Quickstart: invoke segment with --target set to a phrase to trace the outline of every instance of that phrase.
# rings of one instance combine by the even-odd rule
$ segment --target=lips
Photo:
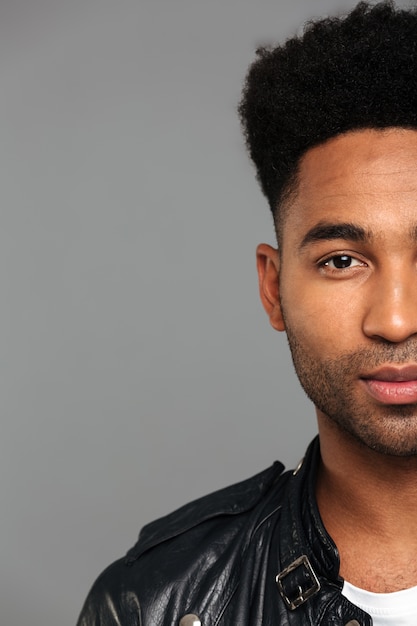
[[[389,366],[382,367],[362,377],[361,378],[368,392],[374,399],[383,404],[412,404],[417,403],[417,365],[411,365],[399,367]]]

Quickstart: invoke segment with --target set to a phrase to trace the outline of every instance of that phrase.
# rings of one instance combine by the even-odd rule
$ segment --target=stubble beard
[[[381,454],[402,457],[417,455],[417,404],[391,405],[378,405],[365,395],[359,392],[358,373],[374,370],[383,364],[392,363],[398,364],[417,362],[417,343],[413,340],[407,343],[397,344],[381,343],[370,348],[342,354],[336,358],[326,359],[310,354],[299,333],[295,333],[284,315],[288,341],[296,373],[305,392],[315,406],[343,432],[348,434],[361,444]]]

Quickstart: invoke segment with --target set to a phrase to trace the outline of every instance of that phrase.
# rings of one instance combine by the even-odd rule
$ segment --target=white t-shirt
[[[369,614],[373,619],[373,626],[416,626],[417,622],[417,586],[396,592],[388,593],[374,593],[356,587],[345,581],[342,591],[343,595],[354,604]]]

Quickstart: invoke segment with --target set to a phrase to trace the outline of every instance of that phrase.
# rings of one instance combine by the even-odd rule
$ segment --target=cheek
[[[288,291],[283,291],[281,299],[282,308],[287,332],[296,340],[303,350],[319,357],[333,358],[342,353],[354,349],[356,344],[361,338],[361,315],[357,300],[354,296],[342,297],[340,291],[336,294],[336,290],[299,288]]]

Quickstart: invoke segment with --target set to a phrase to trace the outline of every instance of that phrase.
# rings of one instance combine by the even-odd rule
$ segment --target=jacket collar
[[[288,535],[293,540],[289,542],[283,542],[281,558],[285,568],[297,558],[306,555],[317,575],[324,576],[341,586],[343,581],[339,578],[339,556],[336,546],[324,527],[318,509],[315,494],[315,488],[320,460],[320,449],[318,436],[311,443],[306,452],[305,456],[293,473],[289,481],[288,492],[288,505],[283,508],[283,516],[288,524],[292,528],[292,532]]]
[[[343,581],[339,574],[340,561],[337,548],[324,526],[318,510],[315,494],[315,487],[320,458],[319,440],[317,436],[309,446],[305,456],[289,478],[285,504],[282,508],[282,527],[291,530],[281,534],[278,540],[278,561],[280,570],[277,576],[277,583],[280,594],[288,609],[289,624],[310,624],[316,626],[320,624],[346,624],[351,620],[357,620],[365,626],[372,625],[371,618],[348,601],[341,593]]]

